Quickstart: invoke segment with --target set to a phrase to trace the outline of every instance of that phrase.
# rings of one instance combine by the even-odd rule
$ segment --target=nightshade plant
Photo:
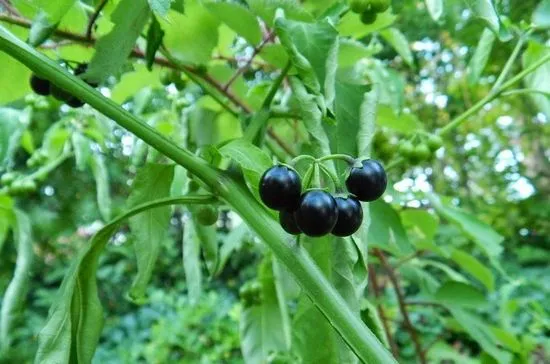
[[[439,180],[430,180],[432,188],[411,195],[398,190],[396,182],[414,177],[416,169],[429,176],[448,153],[453,155],[454,137],[482,113],[510,96],[527,97],[542,114],[548,116],[548,87],[550,52],[544,44],[550,15],[547,0],[537,6],[529,23],[505,20],[490,0],[457,2],[445,7],[442,0],[420,2],[247,0],[243,1],[156,0],[68,1],[39,5],[16,1],[0,1],[0,63],[3,67],[0,116],[0,254],[5,242],[13,242],[17,252],[13,276],[2,295],[0,322],[0,359],[12,360],[23,341],[18,330],[27,302],[33,259],[47,263],[51,254],[31,237],[45,230],[35,202],[71,191],[74,204],[90,196],[90,188],[71,181],[90,174],[95,184],[93,213],[71,210],[71,216],[90,225],[92,215],[102,222],[71,259],[37,340],[36,363],[92,363],[106,319],[102,291],[95,277],[121,234],[132,237],[130,248],[137,273],[126,294],[129,302],[144,304],[166,244],[173,225],[181,227],[183,263],[189,302],[200,301],[204,282],[220,279],[248,234],[259,240],[257,277],[241,284],[239,314],[242,358],[246,362],[373,363],[461,361],[477,355],[488,361],[503,363],[524,362],[544,356],[545,307],[526,307],[527,314],[541,322],[528,333],[512,331],[514,281],[500,263],[504,238],[465,205],[436,193],[455,194]],[[462,78],[476,91],[458,111],[433,110],[404,86],[415,85],[417,62],[398,20],[404,18],[414,39],[425,39],[424,27],[415,25],[416,15],[452,26],[465,13],[482,34]],[[493,44],[513,45],[494,79],[483,77]],[[498,288],[500,310],[480,311]],[[245,223],[237,228],[228,222],[236,213]],[[66,188],[48,184],[60,173]],[[466,350],[457,350],[455,343],[465,344]],[[478,200],[471,209],[485,206]],[[22,99],[32,89],[36,95]]]

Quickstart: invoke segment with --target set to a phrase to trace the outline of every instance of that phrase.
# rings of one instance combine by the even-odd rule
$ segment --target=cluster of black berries
[[[42,78],[35,74],[33,74],[30,79],[30,85],[33,91],[37,94],[45,96],[52,95],[56,99],[63,102],[72,107],[77,108],[83,106],[84,102],[63,89],[50,82],[49,80]],[[88,65],[85,63],[80,63],[73,71],[76,76],[80,75],[85,73]],[[85,80],[84,81],[89,85],[95,88],[99,84]]]
[[[351,10],[355,13],[360,14],[361,18],[361,22],[365,24],[371,24],[375,22],[378,14],[384,12],[389,8],[390,4],[390,0],[351,0],[349,4]]]
[[[334,197],[329,193],[320,189],[312,189],[302,193],[301,179],[296,171],[284,165],[273,166],[264,173],[261,178],[259,188],[260,197],[264,204],[270,208],[279,211],[279,221],[284,230],[290,234],[297,235],[301,233],[313,237],[319,237],[331,233],[336,236],[344,237],[352,234],[358,230],[362,222],[363,216],[362,208],[359,201],[373,201],[377,199],[384,193],[387,183],[387,178],[384,169],[380,163],[371,159],[361,161],[361,167],[353,167],[346,180],[346,186],[350,195],[346,197]]]

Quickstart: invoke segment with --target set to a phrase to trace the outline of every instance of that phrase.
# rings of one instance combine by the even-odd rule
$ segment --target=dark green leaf
[[[161,248],[161,244],[166,233],[170,217],[170,211],[169,207],[154,208],[130,219],[130,227],[134,237],[134,242],[133,246],[137,261],[138,273],[129,292],[129,297],[133,300],[139,302],[144,299],[147,285],[150,280]],[[140,168],[132,186],[132,191],[128,199],[128,207],[131,208],[148,201],[160,199],[169,196],[174,170],[174,165],[147,164]]]
[[[550,62],[546,62],[524,78],[525,85],[530,89],[550,93]],[[531,41],[523,55],[522,61],[524,69],[544,56],[550,54],[550,49],[542,44],[534,41]],[[533,93],[529,95],[536,108],[545,115],[550,115],[550,98],[544,95]]]
[[[496,37],[492,31],[487,28],[485,28],[482,34],[479,42],[474,54],[470,60],[467,70],[467,78],[470,85],[474,85],[478,82],[481,75],[489,59],[494,42]]]
[[[462,282],[448,281],[441,285],[434,295],[435,300],[440,303],[450,307],[463,307],[480,308],[487,305],[487,301],[485,295],[480,291],[471,285]]]
[[[8,233],[14,221],[14,214],[13,210],[14,206],[14,202],[12,198],[8,195],[0,192],[0,253],[1,253]]]
[[[147,35],[146,56],[146,64],[148,69],[151,70],[154,63],[156,53],[161,45],[164,36],[164,32],[161,28],[159,23],[155,16],[152,16],[151,23],[149,27]]]

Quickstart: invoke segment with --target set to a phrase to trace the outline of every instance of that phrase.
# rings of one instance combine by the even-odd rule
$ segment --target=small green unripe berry
[[[410,158],[414,151],[414,147],[413,143],[409,140],[404,140],[399,143],[398,151],[403,158],[408,159]]]
[[[209,206],[204,206],[197,210],[196,214],[197,222],[202,225],[207,226],[208,226],[212,225],[216,223],[218,219],[218,211],[215,207]]]
[[[1,176],[0,181],[3,185],[9,185],[17,178],[17,174],[13,172],[6,172]]]
[[[163,70],[160,75],[160,81],[162,85],[167,86],[171,84],[172,82],[172,80],[171,71],[167,70]]]
[[[426,142],[429,148],[432,152],[437,150],[443,146],[443,141],[441,137],[439,135],[435,134],[430,134],[427,139]]]
[[[385,12],[389,7],[390,5],[390,1],[388,0],[370,0],[370,3],[371,9],[377,13]]]
[[[431,152],[428,146],[424,143],[421,143],[414,147],[414,150],[412,155],[414,158],[414,160],[418,161],[418,162],[426,160],[430,158],[431,154]]]
[[[376,21],[377,15],[377,13],[371,9],[370,9],[363,12],[360,17],[363,24],[368,25],[372,24]]]
[[[349,4],[351,11],[355,13],[360,14],[367,10],[369,7],[369,1],[367,0],[351,0]]]

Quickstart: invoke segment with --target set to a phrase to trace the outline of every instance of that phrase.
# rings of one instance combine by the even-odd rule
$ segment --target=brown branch
[[[386,337],[391,349],[393,355],[397,360],[399,356],[397,345],[392,337],[387,317],[383,308],[381,304],[376,304],[378,314],[382,322]],[[377,300],[381,297],[380,287],[378,284],[376,272],[373,265],[369,263],[368,268],[369,281],[371,281],[371,285],[373,289],[373,292]]]
[[[237,70],[233,75],[222,88],[227,91],[234,81],[243,73],[249,68],[253,60],[256,56],[263,48],[268,42],[272,40],[274,33],[273,31],[270,31],[260,44],[255,47],[252,54],[246,63],[246,64],[239,68]]]
[[[420,363],[425,364],[427,363],[427,359],[423,350],[416,331],[409,317],[405,301],[405,298],[402,292],[397,278],[393,269],[387,260],[383,252],[378,249],[374,249],[373,252],[376,255],[387,272],[389,278],[394,288],[395,292],[397,296],[399,308],[404,320],[405,327],[409,333],[415,347],[416,352],[418,356]]]
[[[88,24],[86,32],[86,38],[91,40],[92,39],[92,35],[93,27],[95,23],[101,12],[107,3],[108,0],[102,0],[102,2],[98,5],[96,9],[90,18]]]

